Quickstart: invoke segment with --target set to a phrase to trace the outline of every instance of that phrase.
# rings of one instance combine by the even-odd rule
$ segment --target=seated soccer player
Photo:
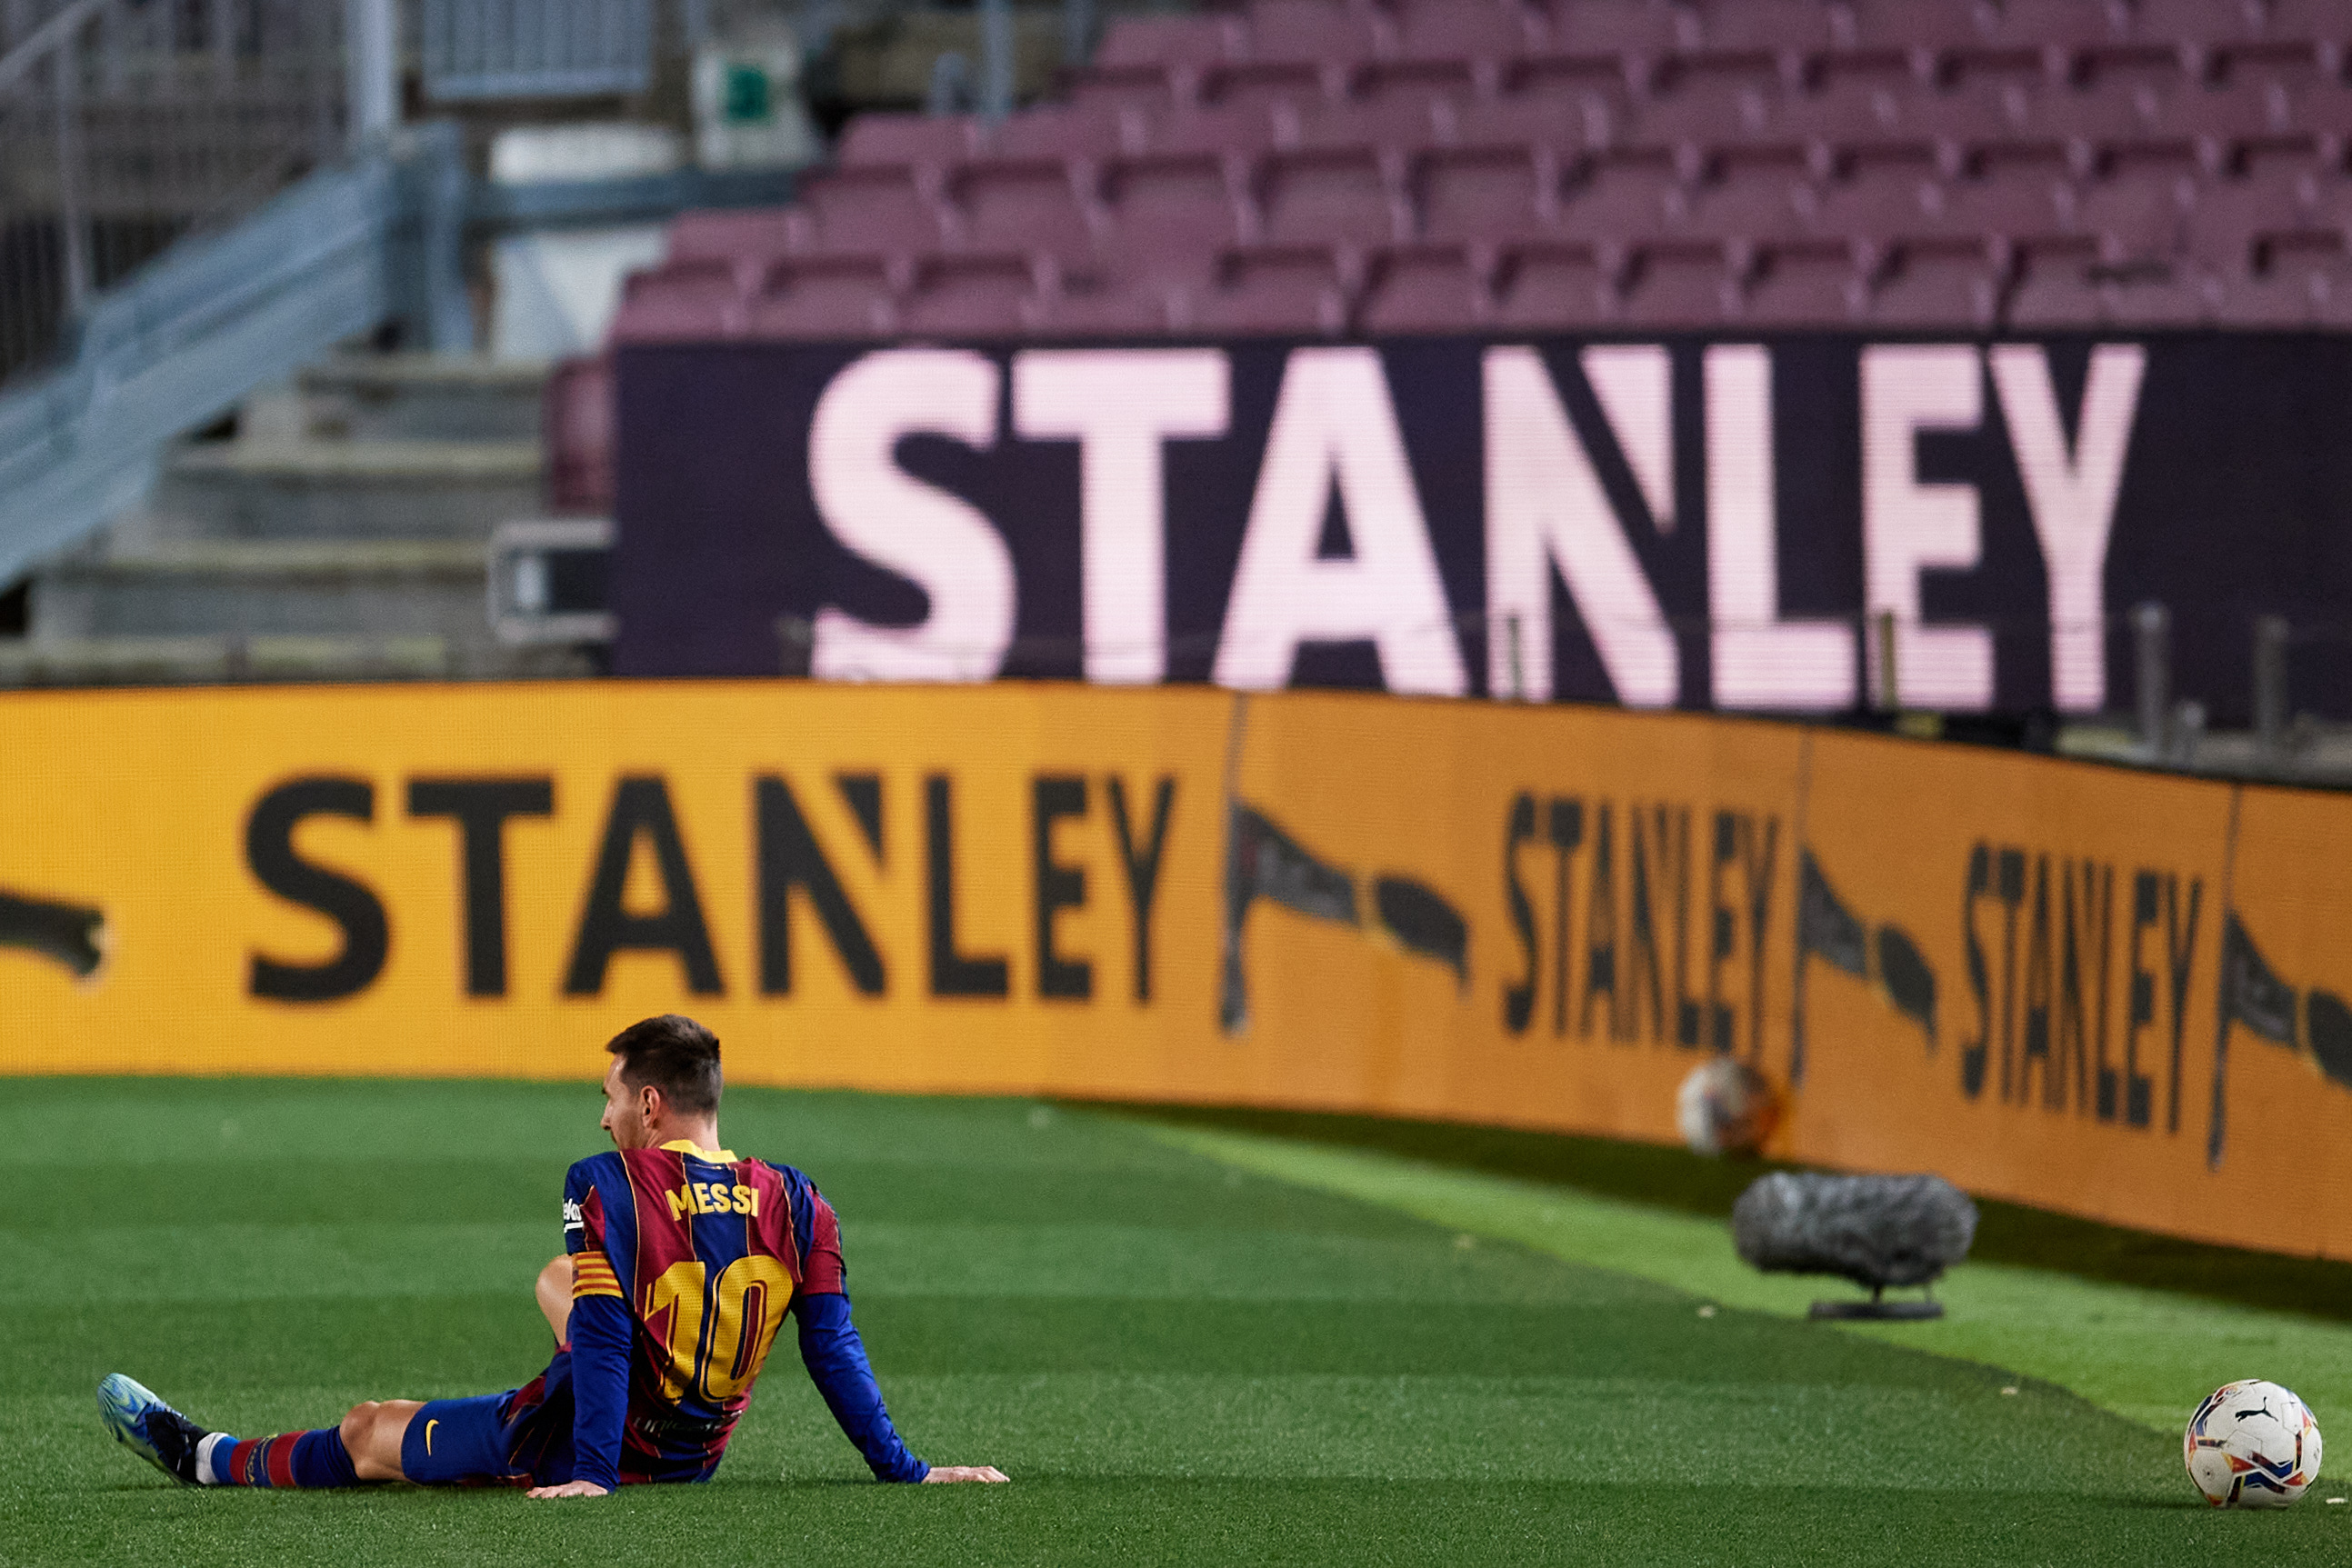
[[[902,1482],[1005,1481],[994,1467],[931,1467],[908,1451],[892,1427],[850,1313],[835,1211],[801,1171],[740,1157],[720,1146],[716,1118],[722,1085],[718,1039],[694,1020],[668,1014],[635,1024],[611,1040],[602,1124],[617,1148],[572,1166],[562,1202],[566,1250],[541,1272],[537,1291],[558,1343],[546,1371],[523,1387],[474,1398],[360,1403],[336,1427],[249,1440],[200,1427],[120,1373],[99,1385],[100,1413],[119,1439],[183,1484],[319,1488],[399,1480],[425,1484],[530,1484],[531,1499],[604,1496],[626,1482],[707,1480],[715,1471],[788,1311],[797,1319],[800,1355],[831,1411],[879,1479]]]

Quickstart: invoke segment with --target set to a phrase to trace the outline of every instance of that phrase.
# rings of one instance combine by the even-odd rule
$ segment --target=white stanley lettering
[[[1288,359],[1274,412],[1215,660],[1214,679],[1225,686],[1262,690],[1287,685],[1301,643],[1369,641],[1376,644],[1385,685],[1392,691],[1457,695],[1467,687],[1459,645],[1379,358],[1367,348],[1298,349]],[[1348,559],[1318,559],[1318,549],[1328,504],[1337,492],[1354,553]]]
[[[1590,346],[1580,354],[1580,364],[1625,459],[1659,533],[1671,533],[1675,522],[1671,411],[1671,360],[1663,345]]]
[[[2097,711],[2106,701],[2104,572],[2125,460],[2146,365],[2146,350],[2135,344],[2101,344],[2092,351],[2071,454],[2044,348],[2013,343],[1991,349],[1989,363],[2044,562],[2048,589],[2053,705],[2064,711]]]
[[[925,621],[908,628],[877,626],[826,607],[816,617],[811,670],[820,679],[980,681],[997,674],[1014,624],[1017,589],[1011,555],[994,525],[969,503],[906,475],[894,461],[897,443],[911,434],[938,434],[985,450],[995,444],[1000,371],[986,356],[965,350],[909,349],[872,352],[837,372],[818,400],[809,434],[809,475],[816,507],[834,535],[853,550],[914,582],[929,599]]]
[[[1679,693],[1679,662],[1675,639],[1539,357],[1530,347],[1495,347],[1486,352],[1483,366],[1486,431],[1485,473],[1489,690],[1540,702],[1552,695],[1551,565],[1557,565],[1620,701],[1633,706],[1671,706]]]
[[[1855,643],[1852,627],[1832,621],[1782,621],[1780,612],[1770,359],[1759,344],[1709,347],[1705,355],[1706,517],[1712,692],[1718,707],[1790,711],[1832,710],[1853,706],[1855,688]]]
[[[1229,369],[1226,355],[1216,350],[1022,352],[1013,361],[1014,425],[1024,439],[1079,441],[1082,603],[1086,678],[1102,684],[1154,684],[1166,678],[1164,441],[1221,437],[1229,423]]]
[[[1965,344],[1866,347],[1861,362],[1863,499],[1866,611],[1874,622],[1883,612],[1894,613],[1897,697],[1904,705],[1948,710],[1979,710],[1990,706],[1994,689],[1993,646],[1989,630],[1979,625],[1921,626],[1920,573],[1928,569],[1964,570],[1977,566],[1980,552],[1979,496],[1971,485],[1920,483],[1917,476],[1916,438],[1922,430],[1969,431],[1978,427],[1982,415],[1982,374],[1977,350]],[[1877,636],[1865,638],[1874,695],[1882,688]]]

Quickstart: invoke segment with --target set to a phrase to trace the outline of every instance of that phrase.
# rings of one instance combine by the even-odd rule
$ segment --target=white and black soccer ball
[[[1727,1057],[1717,1057],[1694,1068],[1684,1079],[1677,1094],[1677,1126],[1685,1143],[1695,1152],[1707,1155],[1755,1154],[1778,1123],[1780,1101],[1769,1082],[1753,1068]]]
[[[2203,1401],[2189,1420],[2184,1435],[2184,1458],[2189,1474],[2207,1500],[2216,1507],[2283,1508],[2300,1498],[2320,1473],[2323,1443],[2317,1424],[2300,1397],[2272,1381],[2251,1379],[2226,1384]]]

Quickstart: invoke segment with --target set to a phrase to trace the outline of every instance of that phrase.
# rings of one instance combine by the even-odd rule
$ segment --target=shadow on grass
[[[1802,1168],[1767,1161],[1713,1159],[1678,1148],[1595,1137],[1369,1116],[1239,1108],[1073,1102],[1074,1106],[1117,1116],[1272,1135],[1323,1145],[1371,1150],[1444,1166],[1580,1189],[1606,1197],[1727,1219],[1740,1191],[1767,1171]],[[1980,1222],[1970,1255],[1976,1260],[2023,1266],[2092,1280],[2169,1291],[2248,1306],[2352,1322],[2352,1264],[2197,1243],[1979,1197]]]

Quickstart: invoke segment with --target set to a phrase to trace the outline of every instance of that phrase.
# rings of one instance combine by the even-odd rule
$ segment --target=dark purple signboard
[[[2172,612],[2175,691],[2231,719],[2248,710],[2253,618],[2279,613],[2295,628],[2290,692],[2297,708],[2352,714],[2352,337],[2188,333],[1983,342],[1808,337],[1751,341],[1393,340],[1369,346],[1256,340],[1192,347],[632,346],[619,355],[615,670],[625,674],[975,680],[1008,676],[1348,686],[1782,712],[1837,711],[1885,690],[1879,618],[1893,615],[1893,682],[1904,705],[1952,711],[2121,710],[2131,702],[2128,611],[2153,600]]]

